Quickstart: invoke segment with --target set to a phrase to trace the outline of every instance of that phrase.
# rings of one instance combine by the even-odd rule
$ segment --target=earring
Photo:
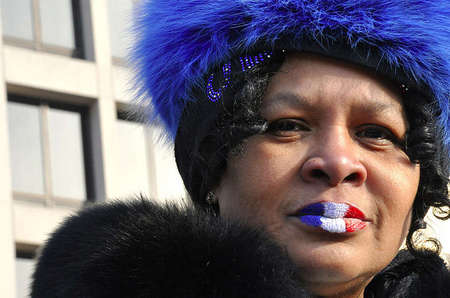
[[[213,191],[209,191],[207,194],[206,199],[206,203],[207,201],[208,205],[214,205],[218,203],[218,199],[214,192]]]

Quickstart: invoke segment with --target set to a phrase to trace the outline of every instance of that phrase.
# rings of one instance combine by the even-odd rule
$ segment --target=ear
[[[218,205],[218,198],[214,191],[209,191],[206,196],[206,203],[210,206]]]
[[[220,206],[223,206],[224,202],[224,201],[227,197],[226,192],[226,184],[227,176],[227,172],[226,169],[220,180],[219,184],[212,189],[208,193],[208,194],[211,193],[215,196],[216,205],[217,204],[219,208],[220,210]]]

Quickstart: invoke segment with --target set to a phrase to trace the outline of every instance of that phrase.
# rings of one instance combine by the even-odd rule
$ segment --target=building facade
[[[172,156],[172,149],[158,141],[158,128],[149,128],[136,117],[131,117],[129,111],[137,106],[132,102],[131,73],[126,64],[126,52],[130,42],[128,32],[133,0],[1,0],[1,30],[3,38],[0,44],[0,233],[0,297],[26,297],[36,255],[48,236],[63,219],[85,205],[116,199],[125,199],[142,194],[158,200],[172,199],[178,200],[187,197]]]

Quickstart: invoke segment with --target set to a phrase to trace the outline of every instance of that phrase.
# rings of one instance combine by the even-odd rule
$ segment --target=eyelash
[[[391,130],[385,127],[378,125],[373,124],[364,125],[359,128],[354,135],[364,140],[366,140],[372,144],[381,145],[385,145],[387,140],[390,144],[398,145],[402,145],[402,140],[395,135]],[[376,133],[377,135],[368,136],[363,134],[368,132]]]
[[[377,145],[386,145],[386,141],[392,144],[398,145],[402,145],[402,140],[396,136],[391,130],[385,127],[375,124],[369,124],[358,127],[354,135],[358,138],[362,139],[366,143]],[[290,118],[281,118],[273,121],[269,123],[266,132],[275,136],[282,137],[292,137],[299,136],[301,132],[307,132],[311,131],[307,124],[304,120],[300,119]],[[372,135],[367,135],[368,133],[372,133]]]
[[[306,132],[311,130],[308,126],[303,120],[299,119],[294,119],[284,118],[273,121],[269,123],[266,132],[276,136],[283,137],[290,137],[298,135],[301,130]]]

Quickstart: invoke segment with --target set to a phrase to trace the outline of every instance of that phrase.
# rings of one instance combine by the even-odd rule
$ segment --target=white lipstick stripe
[[[323,217],[319,220],[321,220],[321,228],[329,232],[336,233],[342,233],[346,232],[346,226],[345,222],[343,218],[327,218]]]
[[[324,205],[324,214],[323,216],[330,218],[340,218],[344,217],[349,208],[349,204],[339,203],[330,202],[321,203]]]

